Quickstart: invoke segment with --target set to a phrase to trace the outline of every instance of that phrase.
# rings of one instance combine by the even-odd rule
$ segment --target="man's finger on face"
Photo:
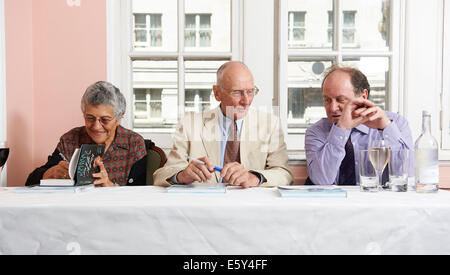
[[[366,110],[368,109],[364,107],[360,107],[360,108],[355,109],[352,114],[354,118],[355,117],[359,117],[363,115],[360,114],[362,113]]]
[[[378,112],[378,110],[379,112],[378,107],[373,107],[369,108],[363,112],[362,111],[361,116],[368,116],[368,117],[372,116]]]

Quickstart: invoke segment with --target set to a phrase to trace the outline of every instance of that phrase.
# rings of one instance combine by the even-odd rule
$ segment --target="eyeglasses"
[[[241,98],[245,95],[244,94],[248,96],[249,97],[253,97],[258,94],[259,90],[255,85],[255,88],[247,90],[233,90],[229,93],[232,97],[237,98]],[[222,89],[229,90],[227,89],[226,89],[222,87]]]
[[[86,122],[86,123],[93,124],[95,124],[97,120],[98,122],[99,120],[100,124],[104,125],[104,126],[109,124],[110,123],[114,120],[114,118],[106,117],[97,118],[93,116],[88,115],[84,117]]]

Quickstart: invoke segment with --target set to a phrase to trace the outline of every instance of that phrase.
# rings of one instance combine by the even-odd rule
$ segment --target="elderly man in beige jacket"
[[[271,114],[250,107],[252,102],[258,91],[254,84],[253,76],[247,66],[241,62],[231,61],[221,66],[217,72],[217,85],[213,86],[214,95],[220,106],[214,109],[200,113],[187,113],[178,126],[173,139],[173,148],[168,157],[166,165],[155,172],[154,177],[155,185],[164,186],[169,186],[173,184],[189,184],[194,182],[227,183],[231,185],[239,185],[245,188],[258,186],[273,185],[287,185],[292,183],[293,177],[288,165],[288,158],[284,138],[279,119]],[[203,162],[192,161],[188,162],[187,155]],[[215,171],[214,166],[223,167],[221,171]]]

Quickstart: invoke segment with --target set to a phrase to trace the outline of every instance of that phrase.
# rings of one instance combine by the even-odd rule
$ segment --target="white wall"
[[[442,75],[442,43],[443,21],[443,0],[437,0],[429,1],[425,0],[406,0],[406,22],[405,45],[405,54],[404,113],[410,124],[414,140],[417,139],[421,131],[422,110],[428,110],[432,116],[432,131],[435,138],[440,137],[440,130],[439,126],[440,118],[440,99]]]
[[[274,5],[275,1],[271,0],[244,0],[244,7],[243,52],[243,61],[251,70],[254,76],[256,86],[260,89],[260,93],[254,98],[253,106],[271,108],[272,104],[272,100],[274,93],[274,53]]]

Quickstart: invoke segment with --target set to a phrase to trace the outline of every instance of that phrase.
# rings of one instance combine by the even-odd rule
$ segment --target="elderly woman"
[[[26,183],[27,186],[34,185],[39,185],[40,179],[63,178],[68,178],[68,169],[69,163],[62,158],[70,160],[76,148],[80,148],[81,144],[106,144],[105,153],[102,158],[98,157],[95,161],[94,166],[100,167],[100,172],[92,175],[95,179],[94,184],[106,187],[109,186],[126,185],[129,178],[138,177],[135,173],[142,173],[142,169],[136,169],[132,167],[146,156],[146,151],[144,139],[138,134],[121,126],[120,122],[125,112],[126,106],[126,102],[124,97],[118,88],[107,82],[100,81],[88,87],[81,101],[81,108],[85,122],[85,126],[74,128],[62,136],[55,150],[45,165],[33,171],[29,176]]]

